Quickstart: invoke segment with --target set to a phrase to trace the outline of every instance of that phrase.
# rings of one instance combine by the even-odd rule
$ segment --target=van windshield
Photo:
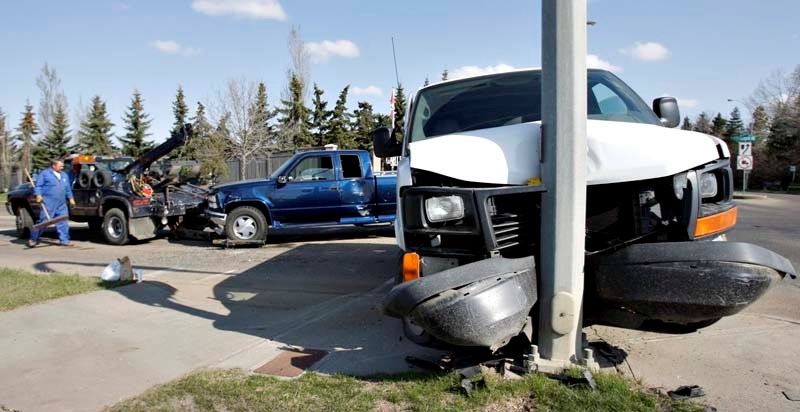
[[[541,121],[541,71],[523,71],[499,74],[444,83],[424,89],[418,94],[410,121],[410,142],[448,134],[536,121]],[[606,71],[588,70],[588,93],[587,106],[589,119],[661,125],[660,121],[643,100],[617,77]]]

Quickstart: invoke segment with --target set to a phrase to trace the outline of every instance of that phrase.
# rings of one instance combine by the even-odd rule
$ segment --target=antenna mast
[[[398,88],[400,87],[399,76],[397,66],[397,61],[395,47],[394,41],[393,37],[391,37],[392,47],[393,50],[394,64],[396,76],[396,80]]]

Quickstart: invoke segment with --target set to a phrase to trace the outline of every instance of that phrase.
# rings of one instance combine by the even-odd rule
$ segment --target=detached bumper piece
[[[428,333],[441,341],[460,346],[487,347],[494,350],[503,346],[522,331],[537,297],[534,261],[532,257],[513,259],[498,257],[461,266],[398,285],[392,289],[385,299],[384,308],[388,315],[400,318],[408,317]]]
[[[585,313],[586,321],[635,329],[682,333],[706,326],[725,316],[736,314],[762,296],[773,281],[789,275],[794,278],[796,274],[792,264],[782,256],[761,247],[745,243],[723,242],[681,242],[677,243],[642,244],[632,245],[621,251],[587,261],[587,296],[589,309]]]

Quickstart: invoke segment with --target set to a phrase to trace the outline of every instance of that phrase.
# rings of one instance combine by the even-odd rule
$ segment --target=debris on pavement
[[[406,356],[405,361],[409,364],[415,367],[425,370],[436,372],[443,372],[447,370],[442,364],[438,362],[420,358],[412,356]]]
[[[593,374],[588,370],[582,370],[582,377],[575,377],[564,374],[545,374],[548,378],[556,380],[568,386],[584,385],[588,386],[593,390],[597,390],[597,384],[593,377]]]
[[[696,398],[706,396],[703,388],[697,385],[687,385],[685,386],[679,386],[676,390],[667,392],[669,397],[675,400],[680,400],[692,398]]]
[[[130,282],[134,281],[139,284],[143,279],[143,272],[139,269],[134,270],[132,266],[131,259],[127,256],[113,261],[104,268],[100,276],[103,281],[110,282]]]
[[[458,370],[460,378],[460,382],[457,390],[463,395],[471,398],[473,389],[487,389],[487,384],[486,379],[482,375],[482,370],[481,366],[472,366]],[[478,376],[478,380],[474,378]]]

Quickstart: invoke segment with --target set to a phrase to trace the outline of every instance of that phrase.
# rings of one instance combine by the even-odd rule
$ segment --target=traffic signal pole
[[[586,0],[542,0],[542,175],[547,191],[543,196],[542,203],[540,275],[538,295],[539,312],[538,348],[534,347],[530,364],[537,370],[557,370],[578,364],[594,366],[591,351],[582,349],[581,316],[584,281],[584,246],[585,238],[587,149],[586,136],[587,103],[586,36]]]

